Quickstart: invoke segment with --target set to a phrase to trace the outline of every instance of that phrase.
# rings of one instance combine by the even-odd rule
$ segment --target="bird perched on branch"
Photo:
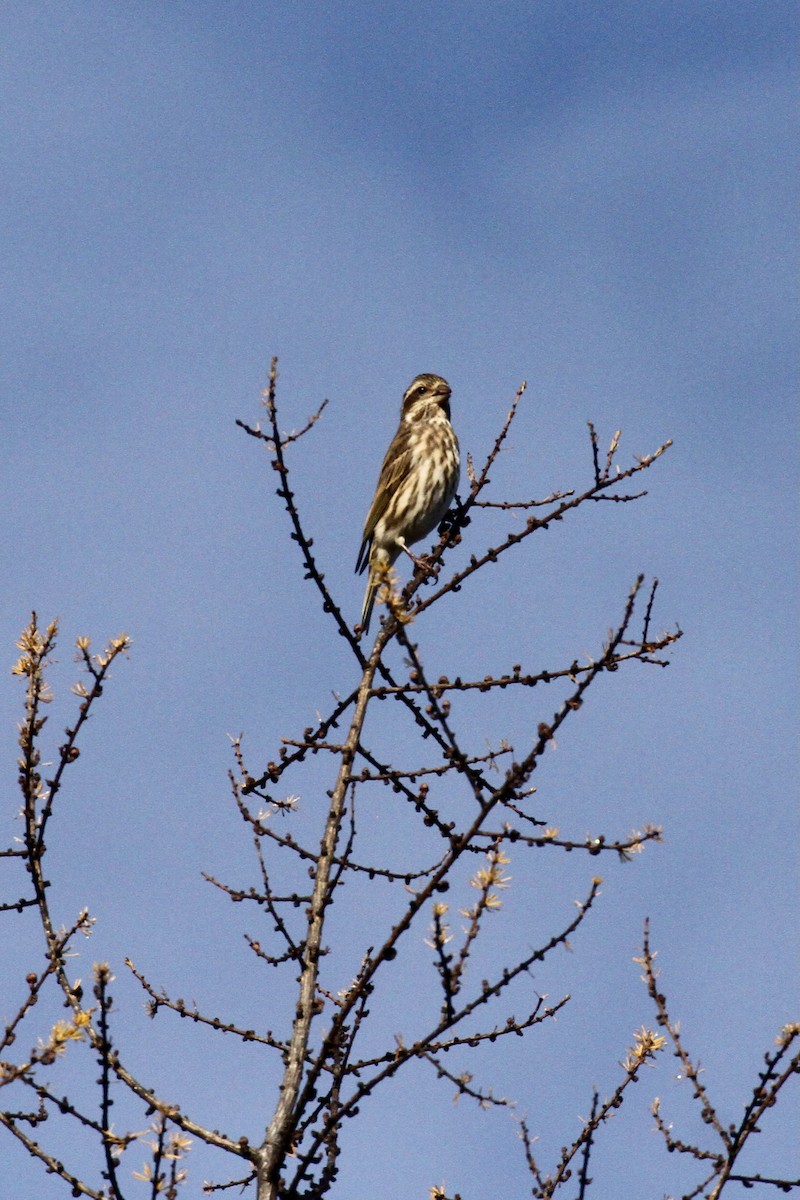
[[[367,633],[381,575],[404,550],[414,559],[407,547],[426,536],[441,522],[453,499],[459,482],[460,462],[458,442],[450,421],[450,387],[444,379],[434,374],[421,374],[414,379],[404,394],[399,426],[383,461],[374,498],[364,525],[363,539],[355,570],[360,574],[369,564],[369,575],[361,616],[362,633]]]

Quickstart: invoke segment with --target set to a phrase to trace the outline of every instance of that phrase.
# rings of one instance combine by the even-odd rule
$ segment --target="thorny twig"
[[[671,1127],[662,1119],[660,1100],[656,1097],[652,1109],[656,1125],[670,1151],[676,1151],[700,1162],[712,1162],[713,1168],[691,1195],[706,1194],[710,1200],[717,1200],[728,1182],[737,1181],[749,1186],[757,1182],[768,1183],[784,1191],[800,1187],[800,1179],[785,1179],[766,1178],[756,1174],[734,1174],[734,1167],[749,1138],[760,1131],[759,1123],[767,1111],[774,1106],[781,1091],[793,1076],[800,1076],[800,1052],[789,1053],[800,1039],[800,1022],[786,1025],[776,1039],[776,1050],[763,1055],[765,1065],[739,1123],[724,1124],[706,1086],[700,1078],[700,1068],[688,1052],[678,1024],[670,1017],[665,996],[658,984],[659,972],[655,964],[656,954],[650,947],[649,921],[645,921],[642,955],[634,960],[644,969],[643,978],[656,1009],[658,1023],[665,1031],[681,1064],[683,1075],[691,1082],[693,1098],[699,1102],[704,1125],[715,1133],[720,1145],[714,1150],[673,1136]]]

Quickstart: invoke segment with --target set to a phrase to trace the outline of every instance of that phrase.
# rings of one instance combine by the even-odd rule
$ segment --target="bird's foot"
[[[427,554],[418,556],[413,553],[401,539],[397,539],[397,543],[402,551],[409,557],[414,565],[415,570],[415,574],[419,574],[422,579],[429,575],[437,571],[440,564],[433,562],[433,556]]]

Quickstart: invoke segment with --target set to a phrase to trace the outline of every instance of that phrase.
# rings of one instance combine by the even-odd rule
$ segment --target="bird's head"
[[[444,379],[437,375],[425,373],[415,377],[404,394],[401,413],[401,419],[414,421],[425,419],[442,411],[450,419],[450,407],[449,402],[451,394],[450,387]]]

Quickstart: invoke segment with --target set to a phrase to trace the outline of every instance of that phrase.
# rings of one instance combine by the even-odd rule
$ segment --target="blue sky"
[[[435,670],[482,674],[520,660],[554,668],[599,645],[638,570],[660,577],[659,624],[686,630],[672,667],[604,680],[539,777],[542,816],[578,836],[663,823],[667,840],[627,867],[603,861],[604,898],[573,949],[535,980],[542,992],[575,997],[556,1025],[479,1067],[482,1080],[518,1099],[551,1162],[589,1105],[592,1085],[609,1091],[633,1029],[654,1020],[632,961],[649,913],[669,997],[727,1120],[735,1120],[780,1024],[796,1018],[797,470],[797,23],[794,5],[779,3],[509,3],[10,5],[0,57],[3,223],[0,419],[7,459],[2,478],[2,639],[8,664],[30,609],[63,622],[53,721],[67,722],[72,639],[128,631],[135,642],[92,723],[51,841],[62,919],[87,902],[99,921],[86,961],[107,956],[117,969],[133,1058],[160,1080],[177,1071],[185,1106],[231,1130],[269,1116],[272,1084],[247,1057],[214,1067],[166,1017],[149,1027],[120,963],[126,952],[157,981],[222,1013],[240,1002],[265,1024],[263,985],[242,950],[243,913],[227,910],[198,876],[202,868],[249,882],[255,866],[227,795],[228,734],[243,731],[255,764],[301,730],[354,673],[302,578],[260,449],[234,427],[235,417],[254,421],[271,354],[280,355],[280,399],[287,428],[330,398],[324,420],[294,454],[297,492],[328,581],[355,622],[363,586],[352,574],[360,529],[404,388],[419,370],[447,377],[462,450],[481,458],[524,377],[529,386],[519,423],[494,477],[499,494],[536,497],[589,479],[587,418],[607,437],[621,426],[625,462],[672,436],[676,445],[647,478],[650,495],[636,506],[602,505],[528,546],[414,630]],[[525,1193],[523,1163],[507,1118],[452,1109],[447,1089],[397,1086],[354,1129],[342,1196],[372,1163],[389,1199],[421,1195],[442,1179],[466,1197]],[[638,1195],[643,1161],[652,1196],[694,1182],[649,1132],[652,1094],[684,1116],[691,1106],[666,1057],[597,1144],[596,1196]],[[500,948],[560,928],[598,863],[551,858],[530,878],[521,864],[497,935]],[[791,1103],[767,1121],[753,1169],[785,1169]],[[538,698],[519,711],[489,710],[490,732],[525,738],[552,706]],[[12,797],[19,684],[2,689],[2,759]],[[63,1193],[16,1155],[13,1176],[43,1197]],[[368,829],[379,847],[394,835],[391,812],[375,812]],[[437,1121],[415,1126],[419,1095],[438,1097]],[[414,1138],[408,1173],[394,1180],[391,1166]],[[214,1168],[198,1155],[192,1186]]]

